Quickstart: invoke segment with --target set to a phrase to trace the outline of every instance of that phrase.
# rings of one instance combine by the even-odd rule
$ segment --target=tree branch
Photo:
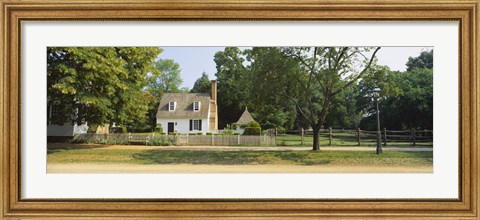
[[[332,94],[332,96],[337,94],[356,81],[364,75],[370,67],[373,62],[374,58],[376,54],[381,48],[382,47],[377,47],[373,54],[372,55],[368,64],[360,73],[359,75],[355,77],[350,81],[348,82],[343,86],[336,91],[335,90]]]
[[[312,118],[306,117],[308,116],[304,113],[299,104],[293,97],[289,96],[286,94],[284,94],[285,96],[293,101],[297,107],[302,116],[312,125],[314,124],[311,119]]]

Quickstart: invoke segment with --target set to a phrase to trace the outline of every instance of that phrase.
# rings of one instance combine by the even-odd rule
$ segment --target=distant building
[[[156,116],[157,120],[157,124],[161,124],[164,132],[169,133],[175,132],[180,133],[187,133],[200,132],[204,133],[209,132],[216,132],[218,129],[218,118],[217,95],[217,85],[215,80],[212,80],[211,93],[164,93],[160,102]]]
[[[88,129],[88,124],[84,123],[80,125],[68,123],[61,124],[57,122],[57,118],[60,114],[60,110],[59,105],[47,105],[47,140],[65,140],[75,135],[76,134],[80,134],[87,133]]]
[[[245,129],[244,128],[245,125],[253,121],[255,121],[254,120],[249,111],[248,112],[248,108],[246,106],[245,110],[236,123],[236,126],[235,131],[238,133],[243,134]]]

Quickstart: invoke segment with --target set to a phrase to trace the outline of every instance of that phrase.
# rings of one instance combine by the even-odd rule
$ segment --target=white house
[[[69,137],[73,136],[77,134],[87,133],[88,127],[87,123],[82,124],[80,125],[67,123],[61,124],[57,123],[56,119],[58,116],[60,112],[59,111],[58,105],[50,105],[48,106],[47,107],[47,137],[51,138],[52,137]]]
[[[160,102],[156,116],[157,120],[157,124],[161,124],[164,132],[169,133],[173,132],[184,133],[203,132],[201,133],[212,132],[216,132],[218,129],[218,119],[217,96],[217,89],[216,80],[211,80],[211,93],[164,93]]]

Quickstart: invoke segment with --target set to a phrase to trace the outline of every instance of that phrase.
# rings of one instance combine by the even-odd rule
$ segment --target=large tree
[[[251,73],[252,81],[251,79],[252,92],[249,97],[249,108],[257,121],[261,123],[263,128],[292,129],[297,115],[295,106],[289,99],[285,97],[286,93],[296,96],[300,94],[297,84],[291,83],[291,79],[299,76],[301,71],[297,61],[284,56],[280,48],[276,47],[255,47],[244,52],[247,56],[247,61],[251,64],[247,67]]]
[[[298,83],[302,95],[296,97],[289,94],[284,94],[296,104],[299,111],[312,127],[313,131],[313,150],[319,150],[319,133],[321,128],[324,124],[329,109],[334,97],[349,87],[356,84],[368,71],[375,62],[375,57],[380,47],[373,48],[363,47],[289,47],[281,49],[284,55],[298,61],[303,73],[298,77],[292,77],[290,81]]]
[[[152,128],[156,127],[156,115],[160,101],[164,93],[168,93],[187,92],[187,89],[181,88],[180,87],[183,81],[181,77],[181,72],[180,65],[171,59],[160,59],[154,63],[154,68],[155,72],[147,77],[147,83],[146,90],[149,94],[148,98],[150,100],[148,108],[148,126]],[[144,126],[138,126],[141,127],[146,127]]]
[[[249,103],[249,97],[252,92],[251,81],[252,83],[251,73],[245,65],[244,67],[244,62],[246,61],[244,53],[238,48],[234,47],[228,47],[221,51],[217,52],[214,56],[214,60],[216,64],[217,73],[216,74],[218,95],[217,97],[219,113],[219,127],[224,127],[228,124],[236,122]]]
[[[180,65],[171,59],[159,59],[154,65],[156,70],[159,74],[150,75],[149,80],[148,88],[152,93],[156,97],[162,98],[161,97],[163,93],[173,93],[183,91],[180,87],[183,81],[181,77],[181,72]]]
[[[210,93],[211,89],[211,83],[208,77],[207,73],[203,72],[200,78],[198,78],[195,82],[191,91],[189,92],[196,93]]]
[[[48,105],[57,105],[60,109],[60,115],[54,120],[60,123],[75,123],[79,124],[86,121],[91,125],[98,125],[109,123],[127,124],[145,117],[147,104],[144,100],[144,93],[143,88],[146,84],[147,72],[156,72],[152,69],[155,58],[161,53],[161,49],[152,47],[48,47],[47,52],[47,93]]]

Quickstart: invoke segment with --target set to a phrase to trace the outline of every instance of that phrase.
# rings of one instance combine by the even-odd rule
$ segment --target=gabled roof
[[[252,117],[247,108],[245,110],[237,122],[237,124],[240,124],[244,125],[250,123],[248,122],[254,121],[253,117]]]
[[[199,119],[204,119],[208,118],[208,114],[210,102],[210,93],[164,93],[160,102],[156,116],[158,118],[168,118]],[[200,109],[197,113],[193,111],[193,102],[200,101]],[[176,102],[176,106],[175,111],[169,111],[168,106],[169,102]]]

